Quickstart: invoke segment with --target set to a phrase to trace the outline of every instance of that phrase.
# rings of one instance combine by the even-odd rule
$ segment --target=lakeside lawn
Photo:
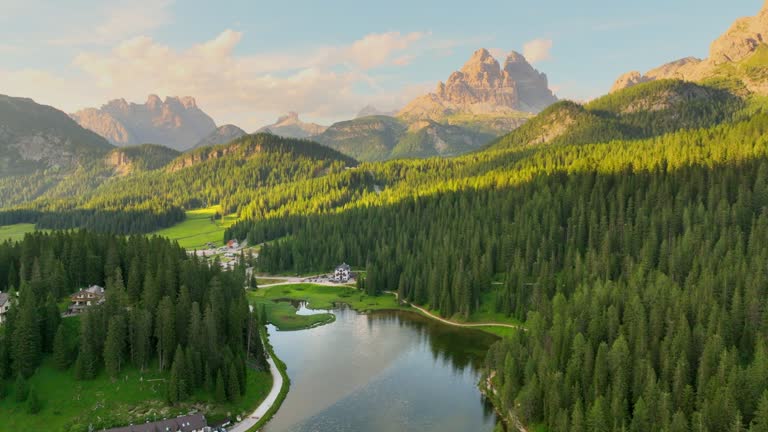
[[[228,414],[249,413],[265,398],[272,386],[271,373],[249,369],[246,378],[248,383],[246,395],[236,403],[212,404],[213,396],[202,391],[195,393],[190,401],[169,407],[165,401],[165,380],[169,373],[158,373],[155,367],[142,373],[135,369],[129,369],[121,373],[121,378],[113,381],[102,372],[94,380],[80,381],[76,380],[71,369],[63,372],[54,368],[51,359],[47,359],[29,381],[30,386],[34,388],[42,402],[42,410],[34,415],[27,413],[26,402],[15,402],[14,379],[3,383],[7,396],[0,400],[0,412],[4,413],[0,431],[38,430],[65,431],[87,431],[90,423],[95,427],[141,423],[150,420],[172,417],[197,409],[205,413],[209,421],[225,418]]]
[[[214,223],[210,218],[217,213],[221,214],[221,207],[217,205],[207,208],[187,211],[185,220],[171,227],[156,231],[154,234],[166,237],[179,242],[180,246],[190,250],[195,249],[205,249],[208,242],[219,246],[223,245],[223,241],[224,231],[239,219],[234,215],[225,216],[223,221],[218,220]]]
[[[42,403],[42,410],[34,415],[28,413],[26,402],[16,402],[15,379],[0,381],[6,397],[0,398],[0,413],[4,414],[0,423],[0,432],[25,430],[32,431],[44,430],[74,432],[86,432],[92,423],[96,431],[104,427],[128,425],[185,414],[194,409],[204,412],[209,422],[220,420],[230,416],[250,413],[265,399],[272,386],[272,377],[269,371],[247,370],[247,393],[234,403],[214,403],[213,395],[200,389],[186,401],[175,406],[169,406],[165,401],[165,382],[170,372],[158,372],[156,364],[142,372],[134,368],[126,368],[115,381],[103,371],[93,380],[76,380],[72,367],[64,372],[55,368],[49,355],[28,382],[29,386],[34,389]],[[76,338],[79,330],[79,316],[63,320],[69,338]]]
[[[399,306],[393,295],[369,296],[349,286],[329,286],[304,283],[270,287],[248,292],[248,298],[253,307],[264,307],[267,315],[267,320],[282,331],[303,329],[331,322],[334,318],[333,314],[325,313],[310,315],[296,315],[297,309],[289,302],[279,302],[275,300],[285,300],[306,301],[310,309],[332,309],[335,303],[345,303],[354,309],[362,312],[376,310],[394,310],[399,309],[406,310],[411,308]]]
[[[14,241],[19,241],[23,239],[25,234],[35,231],[35,224],[23,223],[21,224],[16,224],[12,225],[0,226],[0,242],[3,242],[7,240]]]

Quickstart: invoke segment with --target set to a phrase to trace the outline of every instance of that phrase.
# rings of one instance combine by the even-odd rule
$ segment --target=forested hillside
[[[16,399],[24,400],[25,381],[37,373],[44,360],[51,359],[57,369],[71,373],[79,380],[92,380],[103,373],[112,378],[122,377],[121,371],[155,369],[167,375],[164,392],[167,402],[173,404],[206,394],[215,402],[238,400],[246,391],[246,361],[264,368],[263,349],[242,288],[245,276],[243,271],[221,273],[218,267],[188,256],[184,250],[164,239],[134,236],[129,238],[80,232],[29,235],[20,243],[0,245],[0,290],[10,293],[13,304],[0,331],[0,400],[14,386]],[[91,307],[80,317],[61,317],[58,304],[72,293],[91,284],[105,286],[105,303]],[[100,428],[136,419],[78,419]],[[69,331],[68,320],[79,320],[79,330]],[[35,398],[45,399],[45,394],[35,394]]]
[[[768,116],[761,99],[741,100],[715,89],[669,82],[638,86],[583,107],[563,103],[541,113],[541,117],[565,109],[582,114],[563,127],[564,133],[591,129],[581,121],[594,119],[597,127],[573,140],[546,139],[535,145],[513,133],[488,150],[451,160],[402,161],[362,165],[384,189],[381,194],[368,194],[344,210],[278,219],[268,216],[233,226],[227,235],[257,242],[278,239],[262,248],[258,265],[265,271],[319,272],[341,261],[367,269],[364,287],[370,293],[396,289],[403,298],[439,311],[442,315],[463,320],[483,306],[524,322],[530,330],[497,344],[488,355],[487,372],[501,407],[526,423],[543,423],[551,431],[735,430],[737,424],[757,430],[768,423],[767,286],[765,238],[768,234]]]
[[[63,229],[76,227],[115,233],[145,233],[180,222],[184,217],[184,211],[220,203],[228,214],[257,201],[264,188],[275,187],[284,183],[343,174],[346,168],[357,164],[354,160],[335,151],[309,141],[283,138],[269,134],[258,134],[243,137],[229,144],[198,149],[180,155],[172,150],[150,145],[114,150],[108,161],[79,170],[43,195],[26,203],[15,206],[0,213],[0,220],[4,223],[35,222],[39,228]],[[8,182],[23,183],[25,178],[15,178]]]

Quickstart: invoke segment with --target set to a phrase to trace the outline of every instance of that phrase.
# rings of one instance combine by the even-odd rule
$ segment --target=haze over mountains
[[[216,129],[216,125],[212,118],[198,107],[193,97],[167,97],[164,101],[155,95],[149,95],[145,104],[128,103],[123,99],[112,100],[98,109],[92,108],[81,110],[71,115],[80,125],[101,135],[115,145],[122,146],[148,143],[159,144],[181,151],[189,149]]]
[[[268,132],[277,135],[289,138],[305,138],[320,134],[325,131],[328,127],[312,123],[305,123],[299,119],[299,114],[295,112],[291,112],[279,117],[275,123],[263,127],[255,132]]]
[[[736,86],[754,93],[764,94],[768,93],[768,67],[765,62],[768,58],[768,47],[765,43],[768,39],[768,2],[766,2],[756,16],[737,19],[729,29],[711,44],[708,58],[687,57],[668,63],[644,73],[637,71],[628,72],[617,79],[610,91],[615,91],[649,81],[664,79],[677,79],[689,81],[702,81],[711,80],[730,81],[732,86]]]
[[[494,138],[509,132],[520,126],[531,116],[557,101],[548,84],[546,75],[534,69],[520,53],[512,52],[507,58],[503,68],[487,49],[476,50],[460,70],[452,73],[445,83],[440,82],[434,92],[418,97],[409,103],[394,116],[381,115],[367,116],[358,115],[357,119],[336,123],[323,133],[312,138],[323,144],[362,160],[383,160],[393,158],[457,155],[478,148]],[[360,114],[380,114],[374,107],[365,107]]]
[[[399,112],[398,116],[408,119],[428,119],[440,121],[447,116],[458,114],[478,114],[523,112],[536,113],[558,100],[549,88],[546,75],[534,69],[521,54],[513,51],[508,56],[502,68],[498,62],[487,49],[478,49],[460,71],[453,72],[445,83],[440,82],[434,92],[415,99]]]

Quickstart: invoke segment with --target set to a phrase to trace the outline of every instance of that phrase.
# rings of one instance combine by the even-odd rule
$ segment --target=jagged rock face
[[[114,144],[122,146],[149,143],[161,144],[179,150],[186,150],[210,134],[216,127],[214,121],[196,105],[193,97],[166,97],[164,102],[157,95],[150,95],[145,104],[128,103],[123,99],[112,100],[97,110],[92,108],[79,111],[71,116],[81,125],[103,136]]]
[[[224,144],[228,143],[247,134],[247,133],[235,125],[228,124],[219,127],[209,135],[196,144],[194,148]]]
[[[740,18],[722,35],[713,42],[710,47],[709,58],[703,60],[692,57],[685,58],[671,62],[649,71],[643,75],[633,72],[623,75],[614,83],[611,92],[617,91],[644,82],[662,79],[677,79],[691,81],[699,81],[714,77],[721,73],[718,66],[731,63],[738,63],[748,59],[762,46],[768,43],[768,0],[755,17]],[[747,77],[739,77],[750,90],[760,93],[765,93],[768,88],[765,82],[756,82]]]
[[[38,169],[56,168],[65,170],[74,168],[88,161],[102,157],[113,147],[101,137],[81,127],[64,113],[49,106],[40,105],[29,99],[0,95],[0,177],[7,175],[26,174]]]
[[[512,52],[502,68],[494,57],[485,49],[477,50],[460,71],[454,72],[445,83],[440,82],[434,92],[417,98],[400,111],[399,116],[411,120],[426,119],[439,120],[447,115],[464,113],[479,114],[520,111],[537,112],[558,100],[549,89],[546,75],[537,71],[518,53]]]
[[[768,36],[768,2],[766,2],[760,12],[755,17],[747,17],[739,19],[734,23],[728,31],[713,42],[710,48],[710,55],[709,60],[715,65],[728,62],[737,62],[743,60],[754,52],[760,44],[765,43]]]
[[[323,133],[328,127],[312,123],[305,123],[300,120],[297,112],[290,112],[278,118],[277,122],[271,125],[265,126],[256,131],[257,133],[262,132],[268,132],[277,135],[289,138],[306,138]]]

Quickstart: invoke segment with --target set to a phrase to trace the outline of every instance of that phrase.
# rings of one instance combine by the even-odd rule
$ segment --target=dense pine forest
[[[249,310],[243,288],[245,274],[243,269],[224,273],[215,266],[188,256],[183,249],[163,238],[134,236],[128,238],[79,231],[28,235],[22,242],[0,244],[0,290],[9,293],[13,303],[5,322],[0,328],[0,397],[8,393],[7,386],[15,385],[17,398],[44,398],[44,394],[30,396],[30,389],[24,390],[25,381],[35,374],[44,359],[51,358],[56,368],[73,374],[78,380],[90,380],[103,373],[112,378],[121,377],[121,371],[130,368],[141,370],[154,369],[167,373],[165,397],[170,404],[184,401],[201,391],[206,392],[215,402],[236,401],[246,392],[246,364],[264,369],[266,365],[258,330],[258,320]],[[76,317],[63,317],[58,304],[72,293],[91,284],[105,286],[105,301]],[[77,332],[68,331],[67,320],[79,320]]]
[[[262,245],[256,266],[264,272],[324,272],[343,261],[366,271],[361,287],[371,295],[396,290],[402,298],[461,321],[487,309],[524,324],[526,329],[496,344],[487,355],[485,371],[500,410],[528,424],[543,424],[549,431],[763,431],[768,427],[768,266],[768,109],[764,99],[737,97],[721,89],[674,81],[657,81],[606,96],[583,106],[566,102],[555,104],[519,129],[475,153],[451,159],[402,160],[361,164],[311,143],[260,135],[177,158],[163,168],[106,182],[75,197],[46,198],[3,215],[4,220],[35,219],[39,226],[86,226],[103,231],[144,232],[182,218],[181,210],[216,204],[244,220],[228,229],[224,236]],[[47,353],[57,358],[55,300],[84,283],[107,283],[107,292],[126,292],[83,318],[77,346],[63,362],[84,379],[96,368],[114,369],[110,331],[126,335],[122,363],[173,370],[177,356],[191,374],[185,386],[218,392],[219,373],[227,390],[236,380],[242,392],[243,342],[251,321],[242,295],[243,273],[220,274],[159,239],[121,239],[85,233],[32,236],[20,245],[6,245],[0,280],[36,302],[18,307],[3,336],[0,370],[7,378],[31,374],[20,362],[17,331],[24,307],[49,317],[36,328],[35,361]],[[179,323],[180,310],[190,310],[227,348],[196,361],[195,352],[211,352],[193,338],[193,322]],[[150,327],[150,344],[142,361],[134,360],[131,328],[141,328]],[[147,211],[151,216],[122,219],[110,213],[125,210]],[[74,257],[70,242],[84,242],[89,253]],[[161,329],[176,321],[171,345]],[[186,393],[176,388],[168,393],[180,400]],[[51,274],[65,282],[43,283]],[[146,310],[146,323],[133,315]],[[45,286],[61,290],[49,297]],[[43,295],[25,295],[25,291],[38,289]]]
[[[544,423],[550,431],[682,431],[763,430],[768,424],[768,306],[766,302],[768,215],[768,117],[757,100],[735,111],[731,100],[718,106],[728,109],[708,127],[643,132],[644,139],[605,140],[601,143],[568,144],[557,142],[533,149],[507,141],[484,152],[449,161],[403,161],[386,164],[390,174],[374,170],[377,180],[392,187],[376,198],[381,205],[363,205],[332,214],[244,222],[230,229],[229,235],[259,242],[274,240],[262,248],[258,264],[264,271],[318,271],[343,260],[367,270],[364,287],[370,294],[395,289],[407,300],[429,306],[446,316],[465,319],[483,303],[526,324],[528,329],[494,346],[485,365],[503,411],[510,410],[525,423]],[[409,178],[410,186],[393,180],[398,178]]]

